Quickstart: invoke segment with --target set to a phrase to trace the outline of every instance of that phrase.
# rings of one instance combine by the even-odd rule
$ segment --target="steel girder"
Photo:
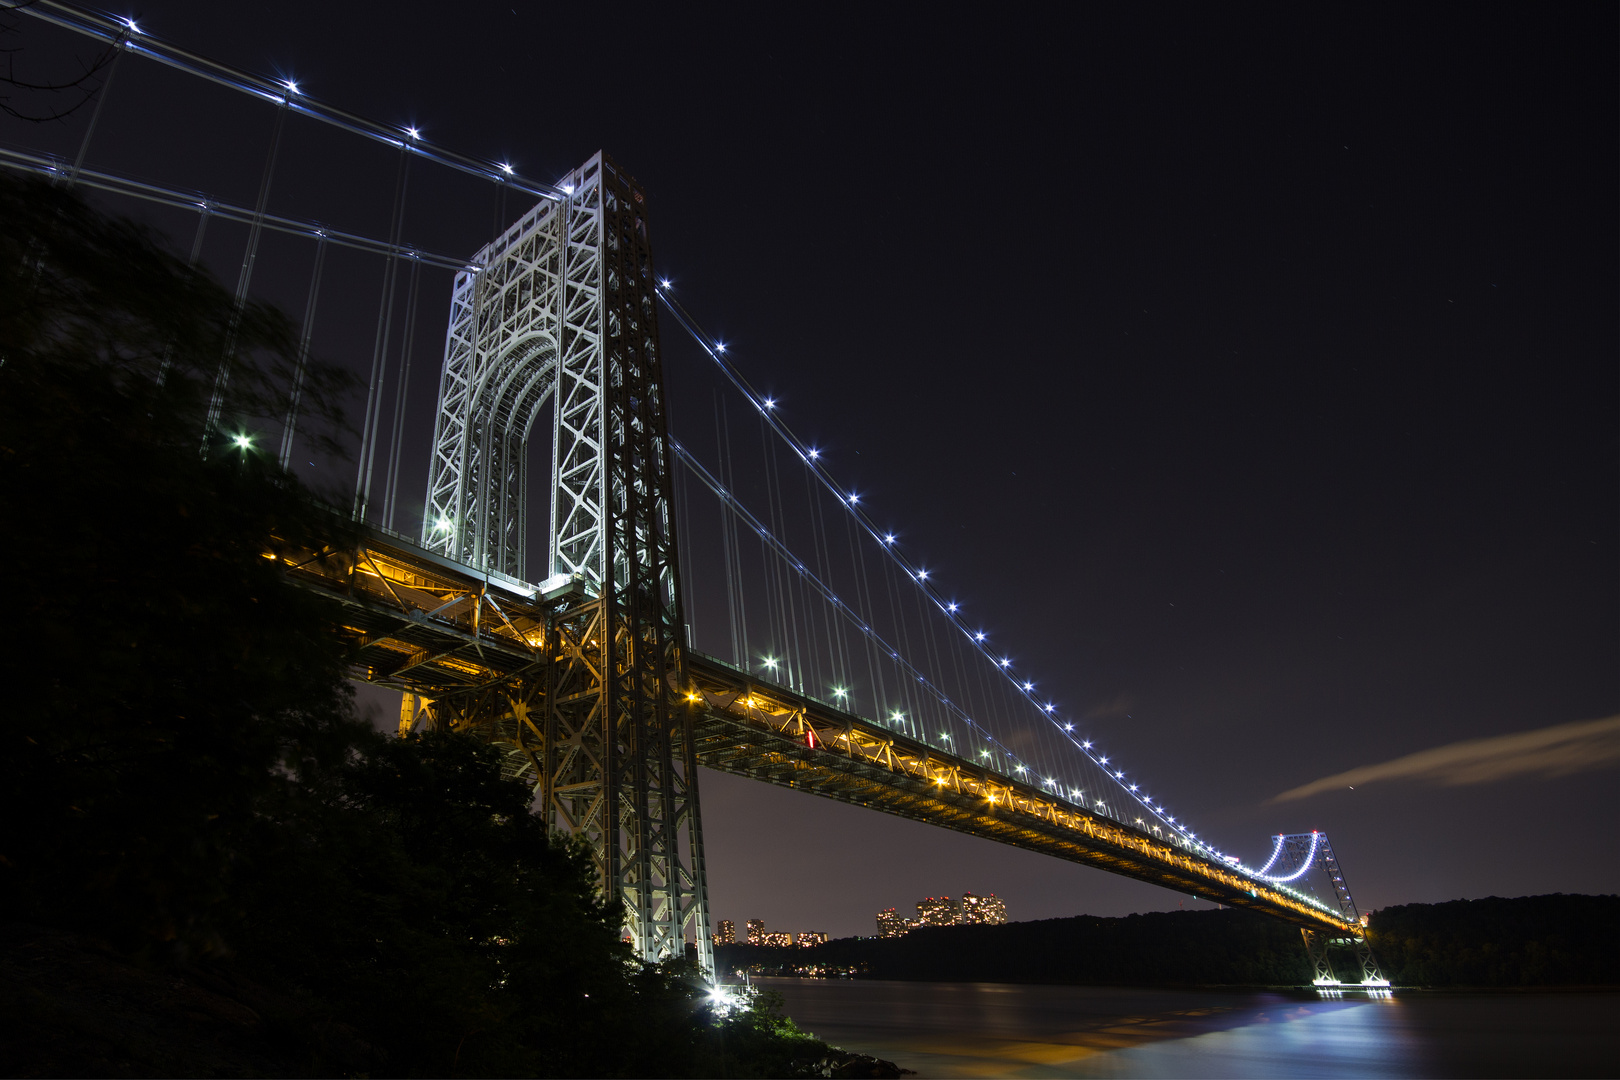
[[[646,960],[685,953],[684,934],[692,931],[703,968],[712,968],[690,710],[672,707],[666,685],[683,681],[684,644],[673,521],[671,469],[644,192],[604,154],[598,154],[560,183],[565,199],[541,203],[474,258],[479,269],[458,275],[452,299],[422,545],[473,568],[525,579],[580,583],[578,601],[548,614],[544,664],[484,699],[464,694],[434,701],[433,720],[480,733],[512,750],[517,773],[532,781],[554,826],[589,838],[605,891],[624,900],[629,934]],[[546,566],[536,575],[526,566],[527,442],[548,401],[552,406],[552,461]]]

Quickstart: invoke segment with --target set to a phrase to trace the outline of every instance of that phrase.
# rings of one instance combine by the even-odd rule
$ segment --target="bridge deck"
[[[776,685],[766,683],[708,656],[689,652],[687,700],[697,708],[698,760],[705,766],[1017,846],[1227,904],[1259,910],[1308,929],[1345,932],[1345,922],[1143,830],[1095,814],[1065,800]]]
[[[687,685],[669,687],[677,701],[693,709],[698,761],[704,766],[1036,851],[1226,904],[1254,909],[1310,930],[1353,931],[1343,918],[1272,889],[1153,832],[1116,821],[778,685],[764,682],[713,657],[687,653]],[[347,551],[277,551],[291,581],[334,602],[334,620],[351,645],[355,678],[435,699],[456,693],[494,691],[544,664],[543,632],[552,603],[519,582],[475,571],[396,538],[370,535]]]

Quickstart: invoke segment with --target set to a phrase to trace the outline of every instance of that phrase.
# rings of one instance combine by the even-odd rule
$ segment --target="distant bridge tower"
[[[477,255],[454,283],[421,542],[430,550],[494,576],[535,583],[536,600],[553,600],[530,670],[491,686],[432,702],[434,723],[481,734],[507,751],[508,773],[534,782],[551,826],[589,839],[605,893],[622,897],[635,949],[648,961],[681,954],[690,929],[705,971],[712,969],[691,712],[673,697],[685,684],[683,626],[654,283],[644,192],[601,152],[560,182],[561,198],[543,201]],[[530,505],[538,501],[526,465],[529,442],[549,404],[551,456],[543,563],[530,566]]]
[[[1313,983],[1321,989],[1344,987],[1329,963],[1328,946],[1337,945],[1354,949],[1362,975],[1361,987],[1370,990],[1387,989],[1389,984],[1382,974],[1370,949],[1363,922],[1326,834],[1319,831],[1309,833],[1276,835],[1271,857],[1258,875],[1274,883],[1295,881],[1312,871],[1325,875],[1344,918],[1347,929],[1336,934],[1320,929],[1300,929],[1313,969]],[[1267,873],[1279,864],[1293,867],[1292,872]]]

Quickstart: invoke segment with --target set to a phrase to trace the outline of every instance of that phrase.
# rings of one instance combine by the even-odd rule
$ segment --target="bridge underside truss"
[[[684,937],[691,930],[701,964],[713,968],[703,889],[700,822],[696,821],[695,748],[689,733],[691,712],[670,700],[666,672],[680,670],[672,637],[643,629],[638,639],[608,599],[590,595],[583,582],[571,579],[544,595],[514,579],[478,572],[401,539],[365,539],[347,550],[277,552],[292,584],[322,595],[333,607],[333,621],[350,647],[351,671],[361,680],[403,691],[401,732],[427,725],[476,734],[503,752],[503,775],[533,785],[552,826],[588,840],[604,889],[625,901],[627,927],[645,959],[684,954]]]
[[[402,730],[426,723],[477,731],[504,752],[507,774],[527,781],[549,776],[548,805],[581,830],[598,829],[608,805],[637,809],[631,791],[606,787],[594,777],[622,774],[602,761],[629,748],[631,732],[609,730],[589,711],[601,701],[600,607],[573,583],[551,597],[524,593],[520,582],[493,580],[405,542],[372,539],[353,552],[285,554],[291,579],[330,598],[349,642],[357,678],[406,691]],[[662,686],[669,754],[707,767],[982,837],[1280,918],[1329,941],[1360,936],[1360,927],[1166,841],[880,727],[699,654],[686,655],[683,679],[666,677]],[[636,868],[664,852],[625,849],[626,903],[661,888],[669,900],[647,899],[646,916],[673,935],[700,922],[696,873],[682,869],[670,883]],[[648,814],[661,813],[657,799],[687,807],[652,843],[675,847],[697,803],[695,790],[664,791],[648,787]],[[701,872],[701,849],[675,851],[675,865]],[[657,692],[643,672],[640,693]]]
[[[690,685],[681,692],[699,712],[694,725],[701,765],[1036,851],[1230,905],[1259,910],[1310,930],[1346,934],[1351,924],[1140,829],[1095,814],[1085,808],[888,730],[776,685],[764,683],[713,658],[693,653],[686,661]]]

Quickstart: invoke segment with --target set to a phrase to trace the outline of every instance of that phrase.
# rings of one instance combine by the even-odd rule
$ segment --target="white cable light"
[[[1275,838],[1274,846],[1271,856],[1265,864],[1254,873],[1258,876],[1265,876],[1280,856],[1284,846],[1284,842],[1285,838],[1283,834],[1278,834]]]
[[[1282,883],[1291,882],[1303,876],[1312,868],[1318,848],[1321,834],[1314,830],[1311,835],[1311,845],[1310,850],[1301,866],[1292,875],[1271,876],[1260,874],[1265,880],[1275,883]]]

